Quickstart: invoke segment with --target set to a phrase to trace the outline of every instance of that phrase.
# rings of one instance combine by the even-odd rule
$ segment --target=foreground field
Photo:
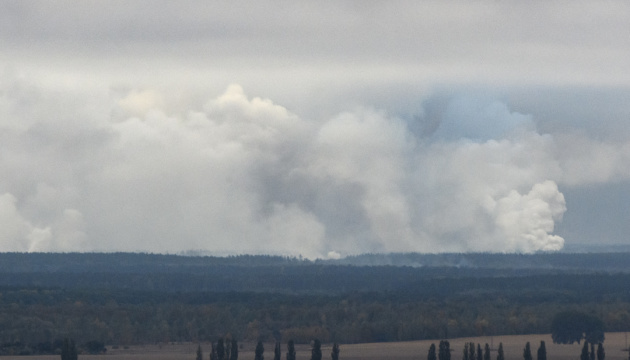
[[[548,360],[579,360],[582,345],[577,344],[569,345],[558,345],[553,343],[550,335],[536,335],[505,336],[466,338],[450,339],[453,360],[461,360],[464,343],[470,342],[491,344],[494,350],[491,358],[496,359],[496,349],[499,343],[503,343],[506,360],[521,360],[525,343],[530,342],[534,359],[540,342],[545,340]],[[437,345],[440,341],[413,341],[409,342],[356,344],[341,345],[340,360],[368,360],[372,359],[405,360],[426,360],[428,350],[432,342]],[[198,344],[166,344],[164,345],[135,346],[124,349],[109,349],[107,355],[81,355],[79,359],[95,360],[194,360]],[[606,353],[606,360],[628,360],[626,333],[606,333],[606,340],[604,345]],[[7,356],[0,359],[5,360],[58,360],[59,356]],[[254,344],[242,344],[242,348],[239,353],[239,359],[248,360],[254,359]],[[310,347],[306,345],[297,345],[297,360],[310,360]],[[265,358],[269,360],[273,359],[273,344],[265,344]],[[322,346],[323,360],[330,359],[331,347],[329,343]],[[207,358],[210,344],[201,344],[204,351],[204,358]],[[283,359],[285,358],[286,344],[283,344]]]

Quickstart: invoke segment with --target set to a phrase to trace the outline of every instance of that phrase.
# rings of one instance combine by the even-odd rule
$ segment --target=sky
[[[1,1],[0,9],[0,251],[136,251],[160,253],[198,252],[215,255],[260,254],[330,258],[369,252],[518,252],[557,251],[577,245],[630,245],[630,3],[621,1],[230,1],[113,1]]]

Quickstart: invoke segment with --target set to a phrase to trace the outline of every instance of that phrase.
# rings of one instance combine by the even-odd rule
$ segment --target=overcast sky
[[[630,3],[619,1],[528,2],[516,1],[151,1],[0,1],[0,251],[141,251],[177,253],[195,249],[218,255],[251,253],[335,257],[365,252],[554,251],[573,244],[630,244]]]

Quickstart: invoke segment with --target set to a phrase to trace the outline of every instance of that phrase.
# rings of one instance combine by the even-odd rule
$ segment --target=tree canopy
[[[571,344],[575,342],[579,343],[583,339],[590,343],[599,343],[604,341],[604,328],[603,321],[595,316],[577,311],[564,311],[555,315],[552,321],[552,338],[554,343],[563,344]]]

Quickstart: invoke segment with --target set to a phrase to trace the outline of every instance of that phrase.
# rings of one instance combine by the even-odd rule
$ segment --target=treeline
[[[161,292],[132,292],[121,290],[86,291],[61,289],[16,289],[2,288],[0,300],[0,343],[17,343],[36,345],[58,338],[71,337],[81,344],[94,340],[115,345],[165,342],[209,342],[227,333],[245,341],[292,339],[299,343],[305,343],[317,338],[325,342],[354,343],[450,338],[469,336],[549,333],[555,314],[568,309],[595,314],[602,320],[607,331],[630,331],[630,302],[614,297],[603,297],[596,301],[566,301],[577,296],[564,297],[540,296],[534,289],[507,296],[499,292],[464,292],[455,296],[418,299],[403,292],[381,293],[354,293],[333,296],[254,293],[197,293],[165,294]]]
[[[450,253],[430,254],[408,253],[370,254],[356,255],[334,260],[311,260],[295,257],[260,255],[245,255],[221,257],[213,256],[190,256],[138,253],[0,253],[0,273],[83,273],[87,272],[100,273],[144,273],[179,272],[201,274],[213,273],[217,268],[243,268],[299,266],[308,266],[315,265],[330,266],[381,267],[386,266],[424,268],[449,268],[453,270],[462,269],[476,271],[486,269],[500,269],[510,271],[517,271],[538,270],[545,272],[555,271],[588,272],[630,273],[629,252],[616,252],[606,253],[546,253],[524,254],[490,253]]]
[[[630,331],[630,274],[565,270],[542,267],[497,270],[492,268],[458,267],[366,266],[343,265],[272,256],[244,256],[224,258],[137,254],[0,254],[0,349],[0,353],[45,353],[50,346],[56,352],[55,339],[72,338],[80,345],[95,342],[117,345],[181,341],[208,342],[229,333],[245,341],[274,341],[280,339],[292,339],[300,344],[317,338],[324,342],[350,343],[440,339],[468,336],[549,333],[555,313],[570,310],[591,314],[602,320],[606,331]],[[467,263],[485,258],[490,266],[503,256],[516,262],[521,255],[472,254]],[[461,254],[445,254],[441,259],[462,260]],[[537,254],[527,260],[547,259],[546,254]],[[611,262],[617,258],[606,255]]]
[[[377,294],[393,293],[418,300],[437,297],[450,297],[465,293],[500,292],[505,298],[526,296],[524,300],[539,301],[546,297],[552,300],[581,301],[591,301],[606,297],[615,297],[621,300],[630,300],[630,293],[624,290],[630,288],[630,274],[545,274],[525,276],[504,274],[497,276],[476,277],[469,274],[427,269],[388,267],[327,267],[289,268],[278,270],[260,267],[254,271],[240,272],[224,269],[213,274],[203,275],[179,273],[125,274],[99,273],[38,273],[0,274],[0,282],[5,286],[20,287],[77,289],[86,292],[102,290],[127,290],[133,297],[145,293],[160,292],[170,298],[186,292],[185,298],[195,298],[188,293],[213,293],[220,297],[227,293],[251,292],[276,294],[321,295],[340,295],[355,292],[371,292]]]
[[[630,300],[630,294],[623,290],[630,287],[630,273],[586,273],[534,270],[497,271],[496,269],[426,268],[386,266],[373,266],[365,267],[333,265],[288,265],[284,266],[259,266],[255,267],[219,266],[206,267],[203,272],[168,271],[144,272],[111,272],[87,270],[83,272],[0,272],[0,286],[96,290],[103,289],[173,293],[206,292],[222,293],[242,291],[291,294],[316,294],[337,295],[352,292],[398,292],[421,298],[440,296],[452,296],[463,292],[498,291],[508,295],[522,289],[539,289],[539,295],[549,291],[557,293],[565,292],[570,296],[578,294],[581,299],[591,299],[603,296],[616,296]]]
[[[0,343],[0,356],[49,355],[61,355],[62,360],[77,360],[77,353],[92,354],[102,354],[107,351],[104,343],[97,340],[92,340],[77,346],[73,340],[66,338],[64,339],[57,339],[50,341],[44,341],[37,343],[26,343],[21,341],[5,342]]]

